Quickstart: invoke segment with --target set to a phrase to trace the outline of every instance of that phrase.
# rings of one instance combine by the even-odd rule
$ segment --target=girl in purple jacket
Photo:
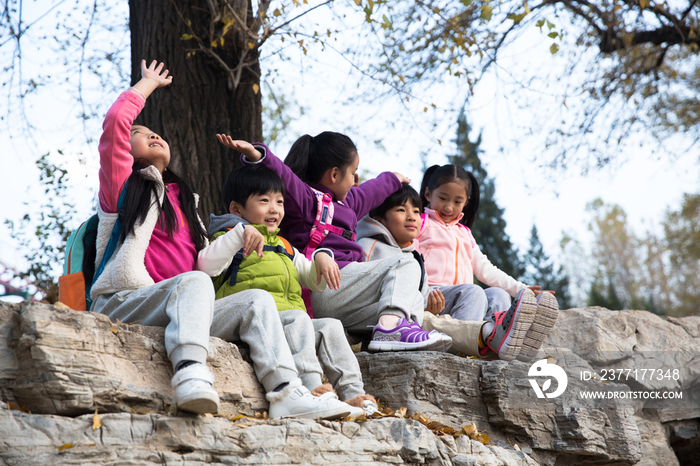
[[[373,351],[424,350],[446,351],[451,346],[451,338],[436,331],[424,331],[421,326],[425,304],[420,289],[421,272],[419,263],[411,257],[395,256],[372,262],[364,262],[364,252],[354,241],[358,219],[380,204],[388,196],[400,188],[403,181],[411,182],[399,173],[384,172],[374,179],[358,185],[359,156],[356,147],[349,137],[335,132],[324,132],[314,137],[305,134],[294,143],[284,164],[265,145],[236,141],[225,135],[216,135],[221,143],[242,153],[241,161],[245,164],[260,163],[275,171],[282,179],[287,191],[285,206],[286,215],[281,227],[283,235],[298,249],[307,251],[312,230],[317,223],[317,213],[320,200],[325,194],[332,204],[332,231],[324,235],[317,246],[332,249],[339,267],[338,279],[329,281],[329,289],[322,293],[310,293],[314,316],[338,318],[349,332],[362,332],[373,326],[372,337],[368,348]]]

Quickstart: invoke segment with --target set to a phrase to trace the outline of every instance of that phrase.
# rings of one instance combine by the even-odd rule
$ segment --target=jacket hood
[[[246,220],[236,215],[228,213],[230,214],[226,214],[218,216],[210,213],[210,223],[208,233],[211,236],[220,231],[222,231],[230,228],[234,228],[237,224],[241,223],[244,225],[250,224]]]
[[[389,246],[399,249],[405,252],[410,252],[414,250],[416,242],[415,238],[406,248],[399,248],[399,246],[392,234],[385,226],[376,220],[367,215],[358,221],[357,230],[357,239],[358,241],[363,238],[369,238],[378,240]]]

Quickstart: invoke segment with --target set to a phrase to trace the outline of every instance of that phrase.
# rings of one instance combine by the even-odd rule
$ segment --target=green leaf
[[[182,34],[181,39],[181,40],[185,41],[193,39],[195,37],[191,34],[184,33],[186,34]]]
[[[545,19],[541,19],[536,22],[536,27],[540,28],[544,25],[545,21]]]
[[[549,30],[553,29],[556,26],[547,20],[546,23]]]
[[[481,8],[481,18],[485,20],[485,21],[489,21],[491,19],[492,15],[492,8],[488,5],[483,5]]]
[[[559,49],[559,48],[558,44],[555,43],[550,46],[550,52],[552,55],[557,53]]]
[[[553,39],[555,39],[558,35],[558,33],[556,32],[552,32],[548,34],[548,38],[549,37]]]
[[[469,6],[472,2],[472,0],[461,0],[461,2],[462,2],[464,6]]]

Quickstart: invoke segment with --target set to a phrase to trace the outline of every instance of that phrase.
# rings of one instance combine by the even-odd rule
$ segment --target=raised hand
[[[145,60],[142,60],[141,65],[142,77],[132,88],[142,94],[144,98],[148,98],[153,91],[158,88],[167,86],[172,83],[173,76],[168,76],[169,71],[167,69],[163,71],[164,63],[158,63],[155,59],[147,68]]]
[[[173,76],[168,76],[169,70],[162,71],[164,67],[164,62],[159,63],[155,60],[152,61],[150,65],[146,68],[146,60],[142,60],[141,67],[142,78],[152,80],[157,84],[156,88],[164,87],[172,83]]]
[[[238,151],[244,154],[245,157],[252,162],[257,162],[262,158],[262,154],[251,144],[249,142],[240,140],[233,140],[230,136],[222,134],[217,134],[216,136],[219,142],[224,145],[230,148]]]

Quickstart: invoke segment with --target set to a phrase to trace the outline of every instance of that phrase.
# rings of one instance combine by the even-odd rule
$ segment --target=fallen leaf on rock
[[[513,447],[516,451],[521,451],[520,447],[516,444],[514,444]]]
[[[69,449],[74,447],[74,445],[69,443],[67,443],[61,446],[57,447],[59,451],[66,450],[64,449]]]
[[[96,430],[102,427],[101,421],[98,414],[98,410],[96,408],[93,418],[92,430]]]
[[[58,301],[54,303],[54,306],[58,308],[65,309],[71,309],[70,307],[63,303],[59,301]]]
[[[229,418],[228,417],[229,421],[234,422],[240,419],[245,418],[245,416],[241,414],[239,414],[237,415]]]
[[[110,330],[113,332],[111,333],[117,334],[119,331],[119,327],[116,325],[114,325],[110,327]]]
[[[395,416],[401,418],[402,418],[406,417],[407,409],[406,407],[401,407],[400,409],[395,412]]]
[[[444,428],[444,424],[439,421],[432,421],[426,426],[430,429],[433,430],[437,430],[442,428],[443,426]]]

